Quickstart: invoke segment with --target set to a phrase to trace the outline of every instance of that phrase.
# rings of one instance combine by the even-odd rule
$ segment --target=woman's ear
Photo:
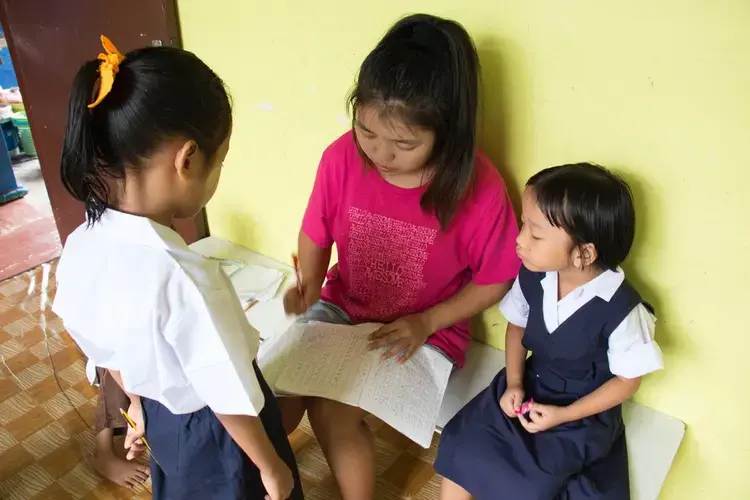
[[[189,177],[195,175],[198,157],[198,144],[193,140],[187,140],[178,149],[175,156],[174,166],[179,176],[184,177]]]

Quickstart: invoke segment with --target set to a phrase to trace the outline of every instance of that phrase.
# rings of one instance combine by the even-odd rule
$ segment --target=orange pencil
[[[300,296],[304,300],[303,287],[302,289],[301,277],[299,267],[299,260],[297,254],[293,252],[292,257],[295,273],[297,284],[297,290]]]

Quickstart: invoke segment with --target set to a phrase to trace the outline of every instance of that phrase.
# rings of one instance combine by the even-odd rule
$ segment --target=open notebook
[[[323,397],[361,408],[376,416],[424,448],[429,448],[444,395],[452,369],[452,363],[439,352],[427,346],[421,347],[409,361],[399,365],[394,359],[381,360],[382,351],[367,351],[368,336],[382,325],[366,324],[354,326],[319,323],[294,323],[287,332],[273,337],[262,344],[258,357],[259,365],[267,381],[277,395],[299,395]]]

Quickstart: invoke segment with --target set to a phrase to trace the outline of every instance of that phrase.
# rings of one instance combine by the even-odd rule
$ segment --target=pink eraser
[[[530,410],[530,405],[534,402],[533,398],[530,398],[529,400],[525,402],[521,405],[520,409],[516,410],[516,413],[519,415],[527,414]]]

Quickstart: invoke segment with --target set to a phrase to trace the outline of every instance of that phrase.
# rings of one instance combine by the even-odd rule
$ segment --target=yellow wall
[[[483,144],[516,191],[530,174],[549,165],[578,160],[593,160],[622,170],[635,189],[640,214],[637,246],[627,267],[643,294],[655,304],[660,317],[658,334],[668,369],[647,379],[637,400],[686,421],[689,431],[663,492],[666,499],[750,499],[750,433],[747,429],[750,333],[741,313],[750,307],[750,257],[750,83],[750,0],[711,0],[558,1],[454,0],[357,2],[350,0],[305,1],[179,0],[185,47],[198,53],[226,79],[235,96],[236,122],[232,146],[218,193],[208,209],[212,232],[280,259],[289,259],[322,149],[347,127],[344,101],[358,65],[391,22],[407,12],[426,11],[459,19],[474,35],[484,68],[485,95]],[[493,342],[502,342],[502,326],[495,326],[490,333]]]

